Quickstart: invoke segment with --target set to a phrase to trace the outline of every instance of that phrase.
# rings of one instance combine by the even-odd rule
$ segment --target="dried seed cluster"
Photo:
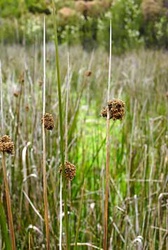
[[[0,140],[0,150],[1,152],[5,152],[9,154],[13,154],[14,152],[14,144],[11,140],[9,136],[5,135],[1,137]]]
[[[19,83],[24,83],[24,72],[20,74],[22,75],[19,76]]]
[[[116,119],[122,120],[123,116],[124,118],[125,110],[125,105],[123,101],[118,99],[114,99],[107,102],[108,105],[104,108],[103,109],[101,112],[101,114],[103,117],[107,117],[107,113],[109,110],[109,119],[118,120]]]
[[[43,124],[44,121],[44,128],[48,130],[52,130],[54,127],[54,120],[52,114],[48,113],[46,113],[41,120]]]
[[[89,77],[90,75],[91,77],[92,72],[90,71],[86,71],[85,74],[85,76]]]
[[[75,177],[76,173],[76,167],[71,163],[67,161],[66,160],[65,164],[64,168],[65,167],[64,171],[66,179],[70,181],[73,181],[71,180]],[[60,172],[62,172],[62,166],[60,169]]]

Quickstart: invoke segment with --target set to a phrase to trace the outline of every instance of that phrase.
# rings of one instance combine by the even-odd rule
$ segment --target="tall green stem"
[[[53,15],[54,33],[55,51],[56,64],[57,80],[58,95],[59,103],[59,117],[60,135],[60,147],[61,157],[62,169],[62,173],[64,173],[65,168],[64,165],[65,156],[64,151],[64,143],[63,124],[63,119],[62,106],[61,87],[60,73],[59,60],[58,47],[57,28],[56,14],[54,1],[52,1],[53,7]],[[67,250],[70,249],[69,234],[68,212],[67,209],[67,194],[66,190],[67,186],[66,180],[63,174],[63,179],[62,177],[63,183],[63,192],[64,208],[65,218],[66,236],[66,248]],[[62,214],[61,217],[60,219],[62,219]]]

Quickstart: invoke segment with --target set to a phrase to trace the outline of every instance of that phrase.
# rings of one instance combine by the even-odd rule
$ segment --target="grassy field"
[[[141,50],[122,55],[121,57],[112,56],[112,72],[110,94],[110,99],[118,98],[124,101],[126,112],[123,121],[110,121],[110,169],[109,192],[108,239],[109,249],[137,249],[164,250],[168,249],[168,114],[168,81],[167,52],[163,51],[149,51]],[[106,152],[106,119],[100,116],[103,107],[107,105],[107,91],[109,59],[107,53],[100,49],[87,54],[79,47],[73,47],[69,49],[65,46],[61,46],[59,50],[63,121],[63,139],[66,159],[76,166],[76,175],[74,179],[64,185],[63,190],[67,197],[67,207],[70,249],[103,249],[103,237]],[[0,48],[1,72],[0,78],[1,106],[1,118],[0,122],[1,136],[8,134],[14,143],[15,153],[11,156],[6,155],[6,167],[10,192],[14,227],[17,249],[45,249],[45,237],[42,164],[43,158],[43,148],[41,119],[43,114],[43,60],[42,45],[37,44],[28,48],[16,46],[11,47],[7,46]],[[47,192],[49,215],[49,229],[50,249],[59,249],[60,235],[60,207],[63,207],[62,249],[66,249],[64,202],[60,200],[60,177],[61,153],[60,148],[59,105],[55,65],[55,47],[51,44],[46,47],[46,95],[45,111],[53,115],[55,123],[54,130],[45,132]],[[0,209],[1,213],[0,220],[0,249],[11,249],[7,229],[7,214],[6,199],[2,167],[0,167]],[[0,155],[2,161],[4,153]],[[87,72],[91,71],[90,77]]]

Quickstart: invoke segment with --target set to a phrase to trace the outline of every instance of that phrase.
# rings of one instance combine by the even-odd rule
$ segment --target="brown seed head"
[[[30,108],[29,107],[27,104],[25,107],[26,112],[27,111],[28,112]]]
[[[18,97],[20,93],[20,91],[16,91],[12,94],[16,97]]]
[[[125,110],[125,104],[122,100],[116,99],[115,99],[108,101],[108,105],[104,108],[103,108],[101,112],[101,116],[106,117],[107,117],[107,113],[109,110],[109,119],[118,120],[116,119],[122,120],[123,116],[124,118]]]
[[[54,120],[52,114],[46,113],[41,120],[43,124],[44,121],[44,128],[48,130],[52,130],[54,127]]]
[[[85,76],[89,77],[90,75],[91,77],[92,72],[90,71],[86,71],[85,74]]]
[[[39,86],[41,87],[43,84],[43,80],[40,79],[38,82]]]
[[[67,180],[72,181],[73,177],[74,178],[76,174],[76,167],[71,163],[67,161],[65,163],[64,169],[64,173]],[[61,165],[60,172],[62,172],[62,167]]]
[[[24,83],[24,72],[20,74],[22,75],[19,76],[19,83]]]
[[[14,144],[11,140],[9,136],[5,135],[1,137],[0,140],[0,152],[5,152],[9,154],[13,154],[14,152]]]

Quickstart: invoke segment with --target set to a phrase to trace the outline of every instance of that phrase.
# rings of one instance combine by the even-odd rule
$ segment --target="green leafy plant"
[[[120,53],[122,52],[133,48],[134,49],[140,47],[143,43],[143,38],[141,37],[140,30],[142,19],[142,15],[140,7],[139,1],[133,0],[123,1],[125,0],[116,0],[109,10],[102,19],[99,20],[98,31],[99,29],[99,38],[104,44],[106,48],[108,47],[107,40],[108,42],[109,30],[109,22],[110,18],[112,21],[113,43],[114,52],[118,52]]]

